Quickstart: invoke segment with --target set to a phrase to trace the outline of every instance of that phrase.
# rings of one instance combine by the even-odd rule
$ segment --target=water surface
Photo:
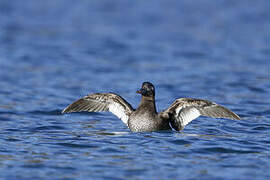
[[[269,179],[270,157],[270,91],[270,42],[269,1],[195,1],[129,1],[77,1],[65,0],[33,1],[4,1],[0,2],[0,157],[0,179],[208,179]],[[123,123],[110,113],[78,113],[62,115],[61,110],[73,101],[89,93],[98,92],[114,92],[120,94],[136,108],[141,98],[135,93],[143,81],[150,81],[156,85],[157,106],[159,110],[167,108],[177,97],[189,97],[209,99],[230,108],[240,116],[242,120],[213,119],[201,117],[193,121],[181,132],[132,133]]]

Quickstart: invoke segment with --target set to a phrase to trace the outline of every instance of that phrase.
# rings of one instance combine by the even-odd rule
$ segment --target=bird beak
[[[144,96],[145,94],[146,96],[147,91],[144,89],[142,88],[138,90],[135,92]]]
[[[136,93],[141,94],[142,94],[142,90],[140,89],[136,91]]]

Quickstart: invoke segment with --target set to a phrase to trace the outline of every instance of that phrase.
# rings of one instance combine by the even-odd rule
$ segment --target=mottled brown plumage
[[[123,121],[126,125],[128,120],[128,119],[131,114],[134,110],[131,105],[120,96],[114,93],[94,93],[96,94],[91,94],[84,97],[74,102],[67,107],[61,113],[79,112],[83,111],[94,112],[110,111]]]
[[[210,117],[215,118],[225,118],[239,120],[240,117],[228,109],[222,106],[210,101],[206,100],[189,98],[180,98],[175,100],[169,107],[169,108],[163,111],[158,114],[156,110],[155,99],[155,90],[154,85],[148,82],[144,82],[141,89],[136,92],[142,95],[141,101],[137,109],[133,109],[131,105],[120,96],[116,94],[112,93],[97,93],[88,95],[78,100],[71,104],[62,111],[62,113],[77,112],[85,111],[92,112],[110,111],[123,121],[128,126],[131,131],[136,132],[141,132],[165,130],[171,130],[171,127],[178,131],[182,130],[187,124],[201,115]]]

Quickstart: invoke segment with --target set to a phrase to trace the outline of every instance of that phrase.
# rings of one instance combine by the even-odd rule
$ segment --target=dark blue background
[[[27,1],[15,0],[0,0],[0,165],[0,179],[208,179],[269,179],[270,143],[270,91],[270,4],[268,0],[251,1],[219,0],[173,1],[151,0],[146,1],[102,0],[81,1],[65,0],[31,0]],[[123,123],[110,113],[82,113],[61,115],[61,110],[71,102],[89,93],[98,92],[115,92],[121,95],[135,107],[139,104],[140,97],[134,93],[144,81],[152,81],[156,86],[157,106],[159,110],[166,108],[178,97],[193,97],[209,99],[230,108],[242,117],[241,121],[200,117],[188,125],[181,133],[175,132],[131,133]]]

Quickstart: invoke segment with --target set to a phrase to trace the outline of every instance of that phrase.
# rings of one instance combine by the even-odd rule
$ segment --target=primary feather
[[[91,94],[84,97],[74,102],[67,107],[61,112],[63,113],[78,112],[86,111],[91,112],[95,112],[110,111],[120,119],[126,124],[127,124],[128,119],[133,110],[132,106],[120,96],[116,94],[112,93],[94,93],[96,94]]]
[[[222,106],[210,101],[206,100],[190,98],[180,98],[175,100],[173,104],[169,106],[169,108],[163,112],[162,111],[163,116],[167,114],[168,117],[170,117],[171,124],[174,129],[179,130],[183,129],[185,126],[193,120],[202,115],[202,116],[206,116],[214,118],[225,118],[238,120],[241,118],[240,117],[228,109]]]

